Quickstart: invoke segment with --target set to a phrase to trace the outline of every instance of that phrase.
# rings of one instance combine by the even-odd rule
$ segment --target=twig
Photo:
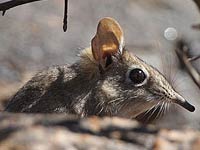
[[[2,16],[4,16],[6,11],[5,9],[2,13]]]
[[[64,0],[66,1],[63,3],[65,3],[64,10],[64,14],[63,25],[63,29],[65,33],[67,29],[67,19],[68,15],[67,17],[68,11],[68,0]]]
[[[3,11],[4,12],[9,9],[14,7],[28,3],[34,2],[37,1],[42,1],[40,0],[5,0],[2,2],[0,2],[0,11]]]
[[[5,0],[2,2],[0,2],[0,11],[2,11],[2,15],[4,16],[6,11],[11,8],[21,5],[37,1],[42,1],[40,0]],[[65,33],[67,29],[67,18],[68,14],[67,16],[68,12],[68,0],[64,0],[65,5],[64,8],[64,14],[63,25],[63,29]]]
[[[37,1],[42,1],[40,0],[5,0],[2,2],[0,2],[0,11],[2,11],[2,16],[4,16],[6,11],[11,8],[21,5]],[[64,14],[63,25],[63,29],[65,33],[67,30],[67,20],[68,4],[68,0],[64,0],[65,5],[64,10]]]
[[[196,69],[193,66],[189,58],[188,52],[189,54],[189,49],[187,45],[183,41],[179,41],[178,44],[177,48],[176,49],[176,53],[180,61],[185,67],[187,71],[197,86],[200,88],[200,76]]]
[[[195,56],[191,58],[188,58],[189,61],[194,61],[200,58],[200,55],[196,56]]]

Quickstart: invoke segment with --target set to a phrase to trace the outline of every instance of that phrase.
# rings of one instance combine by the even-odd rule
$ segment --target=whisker
[[[167,103],[167,112],[170,112],[171,101]]]
[[[144,113],[144,116],[148,114],[151,110],[155,108],[155,106],[154,104],[151,108]]]
[[[163,102],[166,103],[164,105],[164,109],[161,117],[165,115],[167,111],[168,102],[167,101]]]
[[[161,113],[163,109],[164,102],[162,102],[161,107],[155,118],[156,119],[158,119],[159,118]]]
[[[119,105],[118,110],[120,110],[128,104],[130,103],[127,101],[121,101],[121,102],[117,104],[118,107]]]
[[[163,104],[165,103],[162,101],[159,111],[156,115],[155,119],[156,119],[160,117],[160,113],[161,113],[163,109]]]
[[[157,105],[156,103],[156,107],[155,105],[153,112],[148,116],[147,121],[150,121],[152,116],[153,116],[159,107],[161,102],[160,100]]]
[[[96,107],[97,110],[100,108],[99,112],[97,112],[97,115],[99,115],[103,112],[104,108],[103,104],[104,106],[104,102],[101,102],[97,104]]]

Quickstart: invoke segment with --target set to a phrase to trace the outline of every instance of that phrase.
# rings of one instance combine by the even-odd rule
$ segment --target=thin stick
[[[200,88],[200,76],[199,74],[192,64],[189,58],[188,53],[189,50],[187,46],[187,52],[185,48],[186,46],[186,44],[182,41],[181,40],[177,49],[176,47],[176,54],[177,54],[179,59],[181,62],[185,67],[187,71],[197,86]]]
[[[68,0],[65,0],[64,3],[65,3],[64,10],[64,14],[63,25],[63,29],[65,33],[67,30],[67,25],[68,11]]]
[[[21,5],[37,1],[42,1],[40,0],[5,0],[2,2],[0,2],[0,11],[2,11],[2,16],[4,16],[6,11],[11,8]],[[68,0],[64,0],[64,14],[63,25],[63,29],[65,33],[67,30],[67,24],[68,22],[67,23],[68,14],[67,16],[68,12]]]
[[[2,13],[2,16],[4,16],[6,11],[5,9]]]
[[[3,14],[5,14],[5,11],[11,8],[21,5],[28,3],[34,2],[37,1],[42,1],[40,0],[9,0],[5,1],[5,0],[2,2],[0,2],[0,11],[3,11]]]
[[[195,56],[191,58],[189,58],[189,61],[194,61],[200,58],[200,55],[196,56]]]

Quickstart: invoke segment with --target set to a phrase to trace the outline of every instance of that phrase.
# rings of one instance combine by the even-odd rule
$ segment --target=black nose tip
[[[195,111],[195,107],[188,102],[181,96],[178,94],[176,95],[176,99],[172,100],[177,104],[178,104],[184,108],[191,112],[194,112]]]
[[[186,101],[184,103],[180,104],[180,105],[186,109],[191,112],[194,112],[195,111],[195,107]]]
[[[187,110],[191,112],[194,112],[195,111],[195,107],[186,101],[176,101],[177,105],[178,104]]]

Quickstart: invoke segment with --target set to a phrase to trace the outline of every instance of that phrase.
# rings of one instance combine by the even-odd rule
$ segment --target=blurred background
[[[0,110],[3,110],[9,98],[28,80],[32,77],[35,72],[49,66],[55,65],[70,64],[78,60],[78,54],[80,50],[90,45],[90,41],[95,34],[98,20],[107,16],[115,18],[120,24],[124,30],[125,36],[126,47],[135,54],[157,68],[172,80],[173,84],[180,93],[190,102],[196,106],[196,111],[191,113],[178,106],[172,107],[165,117],[158,121],[157,125],[161,126],[177,128],[187,126],[200,129],[200,119],[199,115],[200,111],[200,91],[186,71],[180,68],[179,61],[175,52],[176,44],[177,40],[182,39],[187,42],[191,49],[190,53],[194,56],[200,54],[200,31],[192,29],[191,26],[200,22],[200,14],[196,5],[192,0],[109,0],[69,0],[68,15],[68,29],[65,34],[62,29],[63,13],[63,0],[50,0],[48,1],[40,1],[29,4],[16,7],[7,11],[5,16],[0,16],[0,106]],[[176,40],[170,40],[164,36],[168,28],[175,28],[177,35]],[[197,60],[193,64],[200,72],[200,60]]]

